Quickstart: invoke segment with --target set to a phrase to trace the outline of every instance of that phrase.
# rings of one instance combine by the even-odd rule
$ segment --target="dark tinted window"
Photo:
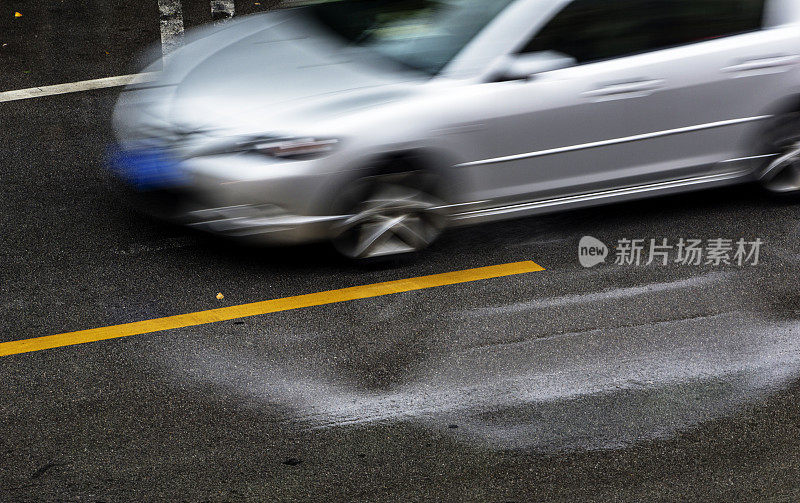
[[[689,43],[759,30],[763,26],[765,6],[765,0],[665,0],[667,6],[663,20],[662,29],[665,45],[676,45]]]
[[[521,52],[532,52],[550,50],[558,51],[576,58],[581,63],[613,58],[761,29],[763,20],[764,0],[576,0],[559,13]]]

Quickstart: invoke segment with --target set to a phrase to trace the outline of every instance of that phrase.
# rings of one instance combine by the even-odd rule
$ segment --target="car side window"
[[[760,30],[763,26],[765,14],[765,0],[664,0],[668,7],[665,13],[662,30],[665,45],[680,45]]]
[[[520,52],[556,51],[575,58],[580,64],[610,59],[752,31],[759,30],[763,24],[765,0],[575,0],[552,19]]]

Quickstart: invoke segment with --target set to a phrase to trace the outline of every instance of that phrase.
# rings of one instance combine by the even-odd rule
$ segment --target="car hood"
[[[140,120],[152,120],[191,130],[217,129],[236,130],[289,130],[296,126],[397,99],[412,92],[426,78],[414,73],[409,73],[363,48],[346,47],[330,36],[322,32],[295,10],[251,16],[216,31],[209,30],[192,35],[186,45],[172,54],[156,82],[129,89],[118,105],[118,109],[136,109]],[[123,113],[120,120],[133,116]]]

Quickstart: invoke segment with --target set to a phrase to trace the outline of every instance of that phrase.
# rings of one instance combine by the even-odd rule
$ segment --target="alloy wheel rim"
[[[368,197],[355,207],[353,213],[335,227],[333,243],[340,252],[349,258],[362,259],[416,252],[425,248],[438,237],[444,226],[444,218],[441,201],[421,190],[396,184],[380,183],[375,186]]]
[[[793,114],[782,128],[783,130],[771,144],[770,150],[776,155],[760,173],[759,179],[764,187],[771,191],[782,193],[800,191],[800,114]]]

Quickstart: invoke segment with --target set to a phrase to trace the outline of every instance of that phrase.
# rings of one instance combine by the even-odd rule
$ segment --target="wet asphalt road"
[[[326,245],[277,250],[245,247],[148,220],[130,210],[103,165],[115,89],[0,103],[1,176],[0,323],[3,342],[311,292],[530,259],[547,268],[542,272],[293,311],[1,358],[0,368],[0,501],[684,501],[800,501],[800,310],[796,280],[800,258],[800,215],[795,201],[774,199],[746,186],[451,231],[429,251],[413,259],[360,267],[338,259]],[[133,52],[159,37],[156,4],[115,1],[38,2],[1,0],[0,18],[0,91],[126,73]],[[611,244],[622,238],[762,238],[764,242],[759,266],[601,266],[587,271],[577,263],[577,244],[587,234]],[[201,2],[184,2],[187,27],[204,21]],[[13,11],[23,11],[25,24],[14,25]],[[261,8],[237,2],[237,13]]]

